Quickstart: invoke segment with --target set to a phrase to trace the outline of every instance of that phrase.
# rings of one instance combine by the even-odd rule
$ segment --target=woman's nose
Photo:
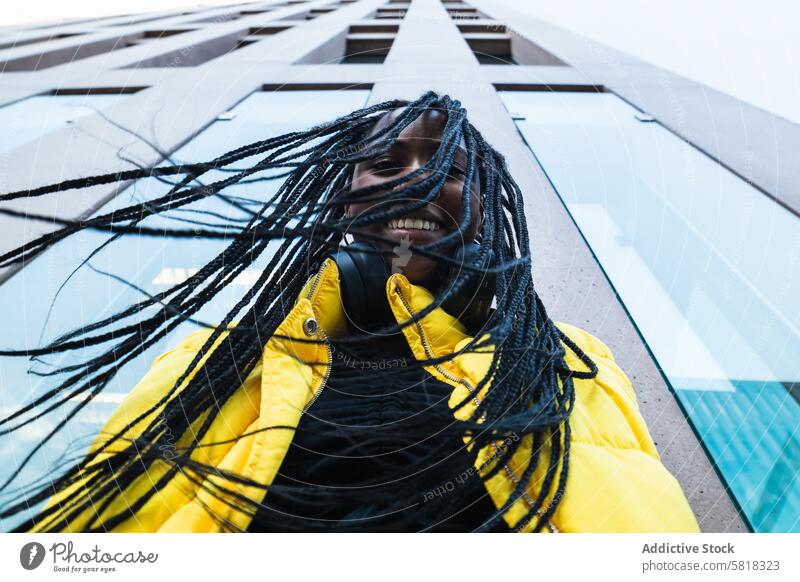
[[[425,164],[430,160],[416,160],[408,164],[403,172],[402,176],[405,177],[425,167]],[[399,187],[407,187],[418,183],[432,175],[432,171],[428,169],[421,172]]]

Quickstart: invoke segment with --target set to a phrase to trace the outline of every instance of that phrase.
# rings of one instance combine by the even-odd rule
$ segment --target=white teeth
[[[391,219],[387,224],[392,229],[407,229],[420,230],[435,231],[441,227],[438,223],[426,220],[407,218]]]

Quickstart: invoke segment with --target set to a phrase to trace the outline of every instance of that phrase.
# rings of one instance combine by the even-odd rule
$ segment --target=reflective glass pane
[[[518,117],[517,126],[582,232],[662,368],[683,407],[755,531],[800,531],[800,405],[800,219],[641,113],[611,94],[502,92],[507,109]]]
[[[149,294],[159,293],[189,276],[227,246],[227,241],[200,239],[170,239],[130,236],[119,239],[94,256],[87,265],[75,271],[81,261],[109,237],[101,233],[83,232],[51,248],[0,287],[0,346],[19,348],[37,346],[85,323],[107,317]],[[238,147],[284,133],[307,128],[365,106],[369,91],[283,91],[270,93],[256,93],[249,96],[172,156],[173,161],[207,161]],[[187,322],[124,368],[98,398],[87,406],[37,457],[23,474],[21,483],[37,477],[59,460],[78,459],[117,405],[149,367],[156,356],[173,347],[198,326]],[[5,416],[54,385],[53,380],[28,374],[29,367],[44,372],[54,365],[72,362],[66,358],[46,357],[44,363],[33,363],[20,358],[0,358],[0,413]],[[0,479],[4,479],[18,466],[23,457],[62,416],[58,414],[42,418],[28,428],[0,438]],[[273,256],[275,243],[246,271],[194,316],[199,320],[212,323],[220,321],[260,274],[259,268]],[[150,179],[137,182],[100,210],[104,212],[165,194],[170,186]],[[224,189],[224,195],[252,199],[251,210],[276,191],[281,180],[247,183]],[[166,216],[147,219],[142,225],[192,228],[191,220],[216,221],[214,215],[175,211]],[[217,198],[208,198],[191,209],[221,214],[229,220],[244,220],[247,214]],[[217,171],[202,178],[207,183],[231,175]],[[8,529],[13,524],[0,522],[0,529]],[[253,158],[241,162],[240,166],[254,163]]]
[[[129,97],[129,94],[91,94],[87,95],[51,95],[31,97],[0,108],[0,153],[6,152],[39,138],[53,131],[67,127],[80,118],[101,110],[108,114],[113,110],[114,105]]]

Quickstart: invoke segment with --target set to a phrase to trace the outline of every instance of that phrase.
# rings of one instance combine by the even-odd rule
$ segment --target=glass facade
[[[51,132],[67,127],[76,120],[101,110],[108,114],[116,104],[130,96],[129,94],[101,94],[71,95],[43,95],[28,98],[0,108],[0,127],[4,128],[0,134],[0,154],[40,138]]]
[[[612,94],[586,93],[501,92],[501,96],[526,141],[594,253],[656,359],[686,413],[755,532],[800,532],[800,237],[800,219],[732,173]]]
[[[184,279],[222,250],[228,243],[218,240],[164,238],[125,236],[106,247],[81,268],[79,263],[108,238],[103,233],[83,232],[51,248],[0,287],[0,317],[4,322],[0,332],[0,346],[18,348],[37,346],[75,328],[79,324],[109,316],[143,297],[143,293],[154,294]],[[300,130],[337,117],[365,105],[369,91],[287,91],[251,94],[172,156],[172,161],[206,161],[240,146],[291,131]],[[123,368],[111,384],[38,454],[19,482],[23,483],[39,477],[60,461],[79,459],[113,410],[159,354],[171,348],[198,326],[186,322],[155,346]],[[46,358],[36,363],[20,358],[3,358],[0,374],[0,413],[7,415],[54,385],[53,380],[29,374],[29,369],[42,370],[76,361],[67,356]],[[40,419],[29,428],[0,438],[0,479],[5,479],[39,440],[61,417],[61,413]],[[247,214],[218,198],[210,198],[184,211],[175,211],[141,223],[147,226],[167,225],[173,228],[191,228],[191,220],[215,221],[210,212],[222,214],[230,220],[244,220]],[[231,285],[194,316],[199,320],[212,323],[219,321],[242,296],[259,272],[256,267],[240,275]],[[170,185],[148,179],[135,183],[102,209],[102,213],[166,193]],[[228,196],[237,196],[239,202],[256,207],[279,186],[279,180],[241,184],[223,191]],[[228,174],[218,172],[204,176],[204,182],[215,181]],[[262,266],[269,258],[269,251],[258,259]],[[0,523],[2,531],[14,526],[10,523]]]

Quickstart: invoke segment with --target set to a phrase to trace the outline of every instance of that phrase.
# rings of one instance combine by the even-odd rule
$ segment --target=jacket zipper
[[[313,280],[306,297],[310,301],[312,297],[317,288],[322,277],[322,274],[324,270],[327,259],[323,263],[315,276],[314,280]]]
[[[314,403],[318,399],[330,376],[332,369],[332,360],[333,358],[331,346],[328,338],[321,326],[318,325],[318,332],[325,346],[327,355],[328,363],[327,369],[319,386],[315,391],[308,403],[303,408],[301,413],[305,413]],[[324,268],[324,262],[317,274],[307,294],[306,298],[310,300],[317,288],[321,279]]]
[[[451,381],[462,385],[466,387],[471,395],[476,406],[480,404],[480,400],[475,393],[475,389],[469,381],[463,378],[459,378],[448,372],[439,364],[431,365],[443,376]],[[421,340],[422,345],[427,358],[433,359],[434,356],[419,320],[414,322]],[[519,478],[507,464],[504,464],[503,469],[516,487],[519,485]],[[412,317],[415,315],[410,305],[402,294],[399,288],[396,287],[395,290],[401,302]],[[534,506],[534,501],[530,496],[526,490],[523,489],[522,498],[530,509]],[[558,530],[551,520],[548,520],[548,527],[552,533],[558,533]],[[499,456],[501,452],[499,447],[495,441],[492,444],[495,450],[495,454]],[[540,508],[536,513],[540,518],[543,512]],[[485,416],[482,416],[480,420],[485,420]]]

